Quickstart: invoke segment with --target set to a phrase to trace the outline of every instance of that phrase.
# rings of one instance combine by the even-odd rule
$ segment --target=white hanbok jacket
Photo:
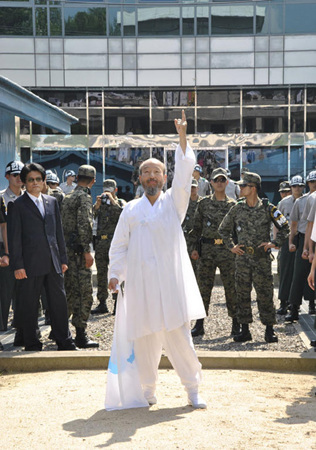
[[[127,339],[132,340],[164,329],[169,331],[179,327],[191,320],[205,317],[205,310],[189,257],[181,225],[185,215],[190,197],[192,174],[195,163],[195,156],[192,149],[188,146],[184,155],[179,145],[175,157],[175,173],[171,188],[165,193],[161,192],[160,196],[152,206],[145,195],[139,199],[130,202],[124,207],[114,234],[109,254],[110,258],[109,279],[117,278],[121,284],[125,280],[124,299],[126,311],[126,325]]]

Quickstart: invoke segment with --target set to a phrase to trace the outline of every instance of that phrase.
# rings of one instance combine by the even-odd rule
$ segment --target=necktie
[[[36,199],[36,205],[38,208],[42,216],[43,217],[44,217],[44,213],[45,215],[43,208],[43,207],[39,199]]]

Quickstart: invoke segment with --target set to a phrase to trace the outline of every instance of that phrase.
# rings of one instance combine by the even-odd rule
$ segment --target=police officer
[[[97,219],[97,232],[95,242],[95,259],[97,270],[97,279],[98,291],[97,296],[100,304],[90,312],[93,314],[100,314],[108,312],[106,301],[108,297],[108,281],[107,276],[109,261],[109,257],[108,255],[113,235],[120,215],[125,204],[124,200],[117,198],[116,194],[118,189],[115,180],[107,179],[103,183],[103,194],[97,197],[96,202],[93,207],[94,214],[94,218]],[[117,297],[117,293],[113,293],[112,297],[115,301],[114,311],[113,314],[115,314],[115,309]]]
[[[189,232],[193,229],[194,221],[194,217],[196,209],[197,209],[198,201],[202,199],[198,194],[198,183],[196,179],[192,177],[191,188],[191,193],[189,203],[186,214],[185,218],[182,224],[182,227],[186,241],[190,257],[191,257],[190,245]],[[196,275],[197,264],[196,260],[190,259],[195,273]]]
[[[193,176],[198,182],[198,194],[199,196],[203,197],[210,194],[210,185],[208,181],[203,177],[201,177],[202,171],[203,173],[202,167],[198,164],[196,164],[193,171]]]
[[[46,182],[48,186],[49,190],[48,188],[47,195],[49,195],[54,196],[57,200],[59,206],[61,209],[61,204],[63,200],[65,195],[62,190],[59,186],[59,180],[58,176],[54,173],[50,171],[46,171]]]
[[[76,329],[76,335],[75,342],[78,348],[85,348],[98,347],[99,344],[89,339],[86,332],[87,324],[93,301],[92,275],[91,268],[94,260],[91,253],[92,241],[92,224],[93,220],[92,205],[92,199],[90,190],[95,181],[96,171],[94,167],[89,165],[81,165],[78,170],[78,184],[74,191],[65,196],[62,206],[62,219],[68,258],[68,269],[65,275],[65,285],[69,315],[72,316],[72,323]]]
[[[280,301],[280,306],[276,313],[280,315],[286,315],[288,307],[290,291],[294,267],[295,253],[289,251],[289,239],[287,238],[280,249],[278,257],[279,257],[279,290],[278,297]],[[301,197],[305,184],[301,176],[297,175],[290,180],[290,190],[291,194],[283,198],[278,205],[277,207],[291,225],[290,215],[294,204],[297,198]],[[281,186],[281,182],[279,192],[282,193],[281,189],[284,190],[285,186]],[[274,227],[274,236],[278,230]]]
[[[291,230],[289,238],[289,251],[295,253],[293,276],[289,296],[290,312],[285,317],[285,321],[292,322],[299,319],[299,308],[302,302],[302,297],[309,301],[310,305],[314,307],[314,292],[308,284],[307,279],[311,268],[311,264],[308,259],[303,259],[302,256],[304,249],[305,235],[307,224],[307,217],[304,217],[303,213],[307,202],[312,193],[316,191],[316,184],[312,179],[310,183],[309,175],[307,179],[310,191],[296,200],[294,204],[290,215],[291,223]]]
[[[60,187],[65,194],[67,194],[73,191],[77,185],[74,183],[76,175],[74,171],[72,170],[67,170],[65,174],[66,181],[61,184]]]
[[[198,204],[194,219],[194,226],[189,236],[192,243],[192,248],[191,259],[198,260],[197,277],[199,287],[204,304],[206,312],[208,312],[211,294],[214,284],[216,268],[219,267],[225,291],[226,304],[229,316],[233,319],[232,333],[237,335],[241,329],[237,320],[237,313],[236,296],[234,275],[235,259],[234,255],[225,246],[219,233],[218,228],[223,219],[230,209],[234,206],[236,202],[225,194],[225,189],[228,183],[227,171],[221,167],[213,170],[211,177],[211,183],[214,194],[205,197],[200,200]],[[204,335],[204,319],[198,319],[191,333],[194,336]]]
[[[236,200],[237,199],[239,198],[240,193],[240,189],[238,185],[230,178],[231,176],[231,171],[228,169],[226,169],[228,179],[228,183],[225,191],[227,196]]]
[[[253,320],[251,306],[251,290],[253,284],[256,291],[258,307],[261,321],[266,326],[265,335],[266,342],[277,342],[278,340],[273,328],[276,321],[275,311],[273,301],[273,278],[272,274],[270,249],[281,246],[289,233],[288,223],[282,214],[267,200],[258,198],[258,192],[261,187],[261,179],[259,174],[249,172],[244,174],[243,180],[239,181],[241,199],[230,210],[219,227],[219,231],[225,243],[236,256],[235,265],[235,283],[237,295],[237,317],[242,326],[242,330],[240,334],[234,336],[234,342],[244,342],[253,340],[248,326]],[[270,234],[271,222],[277,226],[278,230],[275,240],[270,241]],[[232,237],[235,229],[238,244],[234,243]]]

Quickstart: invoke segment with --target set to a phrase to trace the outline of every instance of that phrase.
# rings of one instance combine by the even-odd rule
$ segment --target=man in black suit
[[[43,348],[36,332],[37,326],[38,303],[42,287],[45,287],[51,319],[52,331],[59,350],[77,350],[69,330],[67,305],[64,284],[63,274],[67,269],[67,257],[58,204],[55,198],[41,193],[46,175],[44,168],[38,164],[32,163],[24,165],[20,177],[26,188],[26,192],[18,198],[18,202],[11,203],[8,212],[8,219],[10,230],[8,238],[9,242],[10,263],[14,271],[15,277],[18,281],[17,296],[17,326],[22,327],[25,350],[30,351],[38,351]]]

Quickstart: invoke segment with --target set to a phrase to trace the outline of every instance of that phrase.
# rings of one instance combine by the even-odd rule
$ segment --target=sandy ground
[[[270,449],[316,449],[316,379],[315,374],[297,374],[223,370],[203,371],[202,395],[208,402],[208,410],[194,410],[186,404],[186,396],[174,371],[161,370],[159,374],[159,381],[157,390],[158,404],[152,407],[109,412],[103,409],[106,375],[103,371],[69,371],[0,375],[0,405],[1,411],[0,432],[2,449],[86,449],[110,447],[116,449]]]

